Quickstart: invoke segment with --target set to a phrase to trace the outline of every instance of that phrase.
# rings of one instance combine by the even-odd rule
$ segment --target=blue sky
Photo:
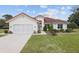
[[[14,16],[22,12],[23,12],[29,15],[34,17],[38,15],[50,16],[51,17],[60,19],[64,20],[67,20],[70,14],[72,14],[71,8],[72,10],[73,6],[71,5],[72,6],[68,5],[0,5],[0,17],[5,14],[10,14]]]

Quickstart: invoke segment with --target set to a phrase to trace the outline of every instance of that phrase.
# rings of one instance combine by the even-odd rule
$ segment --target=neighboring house
[[[42,31],[46,23],[47,24],[52,24],[53,25],[53,29],[58,29],[56,30],[62,29],[66,30],[67,28],[67,22],[62,20],[54,19],[46,17],[44,17],[40,15],[35,17],[35,18],[28,15],[24,13],[20,13],[22,14],[17,15],[11,19],[5,22],[8,23],[9,23],[9,31],[12,31],[14,33],[29,33],[38,32],[38,30],[41,30]]]

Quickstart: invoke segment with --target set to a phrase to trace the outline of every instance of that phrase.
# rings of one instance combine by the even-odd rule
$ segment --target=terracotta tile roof
[[[53,24],[51,23],[57,24],[55,23],[60,24],[67,23],[67,21],[63,21],[63,20],[56,19],[45,17],[44,18],[44,23],[49,24]]]

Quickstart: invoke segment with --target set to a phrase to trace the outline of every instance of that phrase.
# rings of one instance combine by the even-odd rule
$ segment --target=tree
[[[10,24],[6,23],[5,24],[3,27],[3,29],[9,29],[9,25]]]
[[[6,19],[3,21],[11,19],[12,17],[13,19],[13,16],[8,14],[6,14],[1,17],[3,17]],[[6,22],[3,26],[4,29],[8,29],[9,28],[9,24],[7,23]]]
[[[4,19],[0,19],[0,29],[4,27],[3,26],[5,25],[5,20]]]
[[[9,19],[13,18],[13,16],[8,14],[4,14],[6,15],[1,16],[5,18],[5,20],[9,20]]]
[[[70,16],[69,15],[68,22],[72,22],[76,24],[77,24],[78,28],[79,26],[79,8],[76,8]]]
[[[72,28],[73,29],[78,28],[77,24],[73,22],[72,22],[68,24],[68,28]]]

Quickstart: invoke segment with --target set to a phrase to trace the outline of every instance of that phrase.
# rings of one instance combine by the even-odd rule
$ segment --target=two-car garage
[[[33,33],[33,25],[31,24],[16,24],[14,25],[13,26],[13,33],[18,33],[16,34],[20,33],[18,34],[22,33],[20,34],[24,33],[28,33],[26,34]]]
[[[11,19],[5,22],[8,23],[9,23],[9,31],[10,31],[14,34],[11,34],[7,36],[6,36],[0,40],[1,46],[0,47],[2,50],[0,52],[20,52],[21,50],[25,44],[29,39],[32,35],[33,32],[38,30],[38,25],[37,27],[38,23],[37,25],[37,20],[23,13],[22,13],[18,15],[17,15]],[[8,46],[8,48],[5,47]],[[20,34],[20,35],[19,36],[19,34]],[[4,40],[5,39],[7,40]],[[3,50],[3,48],[4,48],[4,49]]]
[[[11,19],[12,20],[7,21],[8,24],[9,22],[9,31],[10,31],[16,34],[32,34],[33,32],[38,30],[37,22],[38,21],[33,18],[23,13],[22,13],[18,15]]]

